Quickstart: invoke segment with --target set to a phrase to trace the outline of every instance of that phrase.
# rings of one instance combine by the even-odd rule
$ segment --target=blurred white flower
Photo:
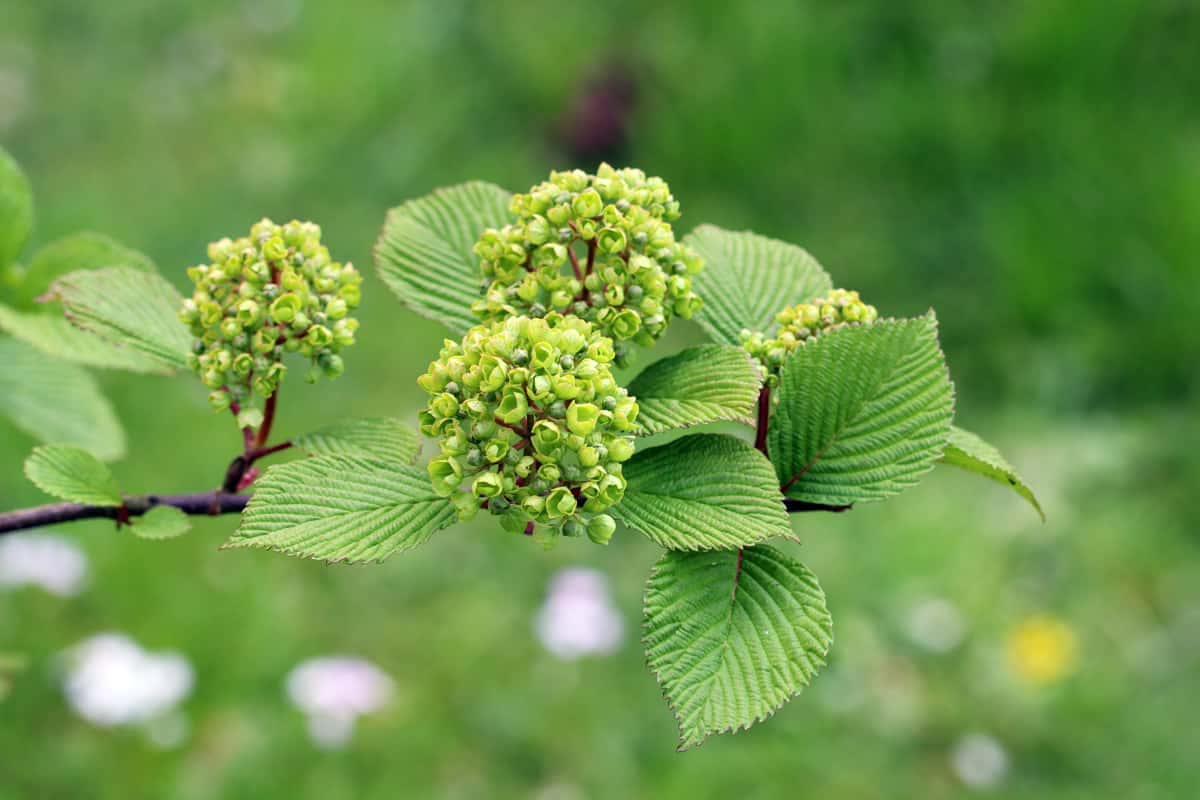
[[[560,571],[551,579],[547,597],[535,620],[535,630],[543,645],[551,654],[561,659],[569,660],[588,655],[607,655],[617,651],[622,639],[624,628],[623,621],[613,604],[607,580],[600,572],[585,568],[569,568]]]
[[[925,597],[913,604],[904,620],[905,631],[910,640],[919,647],[935,653],[946,653],[956,648],[964,638],[966,626],[963,616],[955,605],[942,597]]]
[[[1009,761],[1007,753],[1004,748],[995,738],[983,733],[968,733],[960,738],[953,746],[950,757],[951,766],[956,776],[967,786],[974,789],[985,789],[997,786],[1007,775],[1009,768]]]
[[[189,695],[194,683],[193,668],[183,655],[172,652],[152,653],[144,650],[134,641],[123,634],[106,633],[90,637],[66,653],[68,669],[64,682],[64,693],[75,712],[94,724],[105,727],[146,723],[166,714]]]
[[[21,586],[29,584],[38,586],[50,593],[61,596],[68,596],[78,593],[82,587],[88,571],[88,563],[86,557],[78,547],[68,540],[48,534],[22,534],[6,536],[0,542],[0,588]]]
[[[357,717],[379,710],[390,702],[394,688],[392,679],[373,664],[365,660],[349,656],[328,656],[309,660],[301,663],[290,672],[286,681],[286,691],[293,704],[308,715],[308,730],[314,742],[323,747],[341,747],[350,739]]]

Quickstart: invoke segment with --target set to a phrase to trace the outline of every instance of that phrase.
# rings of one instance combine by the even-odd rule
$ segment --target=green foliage
[[[510,193],[492,184],[476,181],[439,190],[425,197],[408,202],[391,210],[375,247],[375,262],[380,277],[404,304],[421,315],[447,325],[457,335],[480,322],[470,309],[471,303],[478,299],[481,279],[478,261],[472,250],[482,229],[503,226],[509,217]]]
[[[715,341],[733,345],[741,344],[743,331],[771,331],[780,305],[804,302],[832,289],[831,278],[810,254],[800,247],[748,232],[731,232],[706,223],[683,238],[704,260],[707,268],[696,277],[696,289],[705,303],[695,319]]]
[[[628,484],[625,497],[615,511],[617,518],[663,547],[676,550],[718,550],[751,545],[774,536],[791,536],[791,530],[771,465],[765,456],[743,441],[726,435],[698,434],[637,453],[624,469]]]
[[[146,373],[166,374],[170,370],[159,361],[75,327],[58,312],[58,317],[41,310],[23,311],[0,305],[0,329],[51,357],[82,366],[118,369]]]
[[[420,450],[419,436],[413,428],[397,419],[388,417],[373,418],[352,418],[338,421],[315,431],[295,437],[294,444],[313,456],[356,456],[408,463],[415,460]]]
[[[118,484],[108,467],[89,452],[73,445],[59,444],[49,444],[35,448],[25,462],[24,471],[31,482],[47,493],[71,502],[102,506],[121,506],[122,497]]]
[[[20,430],[42,442],[65,442],[80,446],[105,460],[116,460],[125,453],[125,434],[112,406],[89,374],[78,366],[51,359],[22,342],[0,336],[0,416],[6,417]]]
[[[709,734],[742,730],[766,718],[807,685],[823,664],[832,641],[832,622],[816,578],[804,566],[766,545],[739,550],[708,553],[667,552],[656,565],[646,589],[644,639],[648,660],[679,723],[681,751],[701,744]]]
[[[882,320],[868,326],[849,327],[827,333],[799,348],[783,367],[779,389],[781,399],[770,421],[769,447],[782,488],[788,497],[815,503],[842,505],[886,498],[916,483],[943,453],[953,413],[953,390],[936,335],[936,321],[932,313],[912,320]]]
[[[982,475],[1011,488],[1030,503],[1043,521],[1047,518],[1032,490],[997,449],[972,432],[955,426],[951,426],[946,448],[942,457],[942,462]]]
[[[29,238],[33,227],[33,203],[31,189],[27,178],[17,163],[4,149],[0,147],[0,290],[12,279],[12,273],[6,271],[20,254]]]
[[[59,277],[77,270],[92,270],[110,267],[125,267],[148,273],[157,272],[154,262],[143,253],[128,247],[105,235],[93,232],[84,231],[69,235],[53,242],[36,251],[26,266],[14,274],[14,284],[8,293],[2,293],[15,308],[22,309],[36,308],[35,300]]]
[[[745,350],[729,346],[709,344],[689,348],[675,355],[659,360],[642,371],[629,385],[629,391],[637,399],[640,411],[637,422],[639,435],[655,434],[670,430],[725,420],[753,424],[755,405],[761,384],[761,376]]]
[[[130,529],[136,536],[146,539],[164,539],[175,538],[188,532],[191,528],[191,523],[187,515],[177,508],[165,505],[158,505],[150,509],[144,514],[133,519],[130,524]]]
[[[268,445],[285,352],[298,351],[331,377],[343,371],[339,349],[355,342],[361,278],[351,265],[333,262],[314,223],[260,221],[245,238],[211,243],[208,264],[189,269],[196,292],[184,301],[148,262],[112,241],[87,235],[52,246],[28,271],[34,285],[57,275],[50,291],[78,332],[55,317],[0,307],[0,325],[47,351],[86,364],[162,370],[187,365],[201,376],[214,409],[232,411],[244,441],[213,502],[251,489],[238,530],[224,546],[265,549],[330,562],[378,561],[424,543],[441,529],[486,509],[503,528],[548,548],[567,536],[608,544],[619,520],[667,550],[650,577],[646,602],[646,655],[680,724],[680,750],[696,746],[711,734],[746,728],[770,715],[811,680],[829,650],[833,631],[821,588],[807,568],[762,543],[771,538],[794,539],[788,511],[821,510],[887,497],[916,482],[940,458],[1008,483],[1037,504],[1000,455],[966,432],[950,431],[954,397],[933,317],[882,321],[853,291],[833,290],[830,278],[804,249],[753,234],[702,226],[679,243],[671,226],[680,207],[663,180],[603,165],[595,173],[557,172],[522,196],[482,183],[461,184],[392,209],[374,252],[380,277],[412,309],[466,333],[444,345],[417,383],[428,395],[419,431],[438,440],[438,456],[420,466],[418,434],[395,418],[340,419],[290,442],[311,456],[259,472],[255,462],[290,445]],[[26,466],[32,481],[61,497],[110,506],[123,502],[112,476],[98,459],[75,447],[58,444],[37,449]],[[653,345],[673,318],[697,313],[700,325],[716,340],[654,362],[624,388],[613,371],[626,363],[629,343]],[[191,526],[181,510],[159,505],[131,522],[133,535],[153,539],[179,536]],[[693,434],[635,453],[637,439],[693,426],[729,422],[755,426],[755,445],[726,434]]]
[[[73,272],[56,280],[50,288],[54,297],[62,302],[66,316],[74,324],[115,344],[127,347],[154,360],[168,369],[185,367],[191,344],[191,338],[175,316],[183,299],[171,284],[156,274],[149,274],[129,267],[115,267],[97,270]]]
[[[270,467],[257,482],[254,496],[245,511],[240,526],[224,547],[265,548],[292,555],[335,562],[381,561],[394,553],[414,548],[457,519],[454,504],[434,492],[424,470],[406,463],[347,456],[322,456]]]

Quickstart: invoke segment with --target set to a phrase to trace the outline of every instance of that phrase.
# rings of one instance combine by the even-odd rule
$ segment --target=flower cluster
[[[435,492],[453,499],[463,519],[471,518],[481,507],[498,516],[506,529],[531,533],[548,545],[560,535],[579,536],[585,533],[594,541],[606,544],[616,526],[613,518],[602,512],[621,501],[626,486],[621,464],[634,454],[633,431],[639,406],[613,378],[614,344],[586,320],[552,312],[541,318],[519,316],[474,327],[458,343],[447,339],[439,357],[417,381],[431,396],[421,419],[422,433],[440,438],[441,455],[428,465]]]
[[[743,330],[741,334],[742,345],[762,366],[767,383],[772,386],[777,384],[782,365],[798,346],[821,333],[848,325],[870,323],[878,318],[878,312],[874,306],[862,302],[857,291],[832,289],[827,296],[786,308],[776,314],[776,320],[780,326],[774,338],[767,338],[763,333]]]
[[[540,317],[550,313],[572,314],[593,323],[601,333],[613,340],[617,365],[625,364],[630,340],[647,347],[660,337],[673,317],[690,318],[702,304],[692,289],[692,276],[703,267],[697,253],[677,242],[670,223],[679,217],[679,205],[663,180],[636,169],[615,169],[603,163],[594,176],[579,170],[551,173],[550,179],[513,198],[510,208],[518,220],[502,229],[486,229],[473,250],[481,260],[483,298],[472,304],[472,310],[487,321],[521,315]]]
[[[340,349],[354,343],[358,322],[349,313],[359,305],[361,276],[352,265],[334,262],[320,241],[321,229],[313,223],[293,221],[280,226],[265,218],[252,227],[249,236],[217,241],[207,247],[211,264],[191,267],[187,272],[196,287],[192,298],[185,299],[179,317],[196,339],[189,364],[211,390],[210,403],[220,411],[235,402],[245,406],[254,394],[266,399],[275,392],[287,369],[281,362],[284,352],[299,352],[314,364],[308,378],[314,381],[321,372],[332,378],[344,372]]]

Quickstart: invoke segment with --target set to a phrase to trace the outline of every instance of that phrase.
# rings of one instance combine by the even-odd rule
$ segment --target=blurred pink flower
[[[612,602],[607,579],[600,572],[585,568],[570,568],[559,571],[550,581],[547,597],[535,620],[535,630],[544,647],[553,655],[563,660],[571,660],[590,655],[609,655],[619,648],[624,632],[623,622]]]
[[[363,659],[350,656],[327,656],[302,662],[289,673],[286,682],[286,691],[293,704],[308,715],[308,730],[315,744],[326,747],[339,747],[348,742],[358,717],[381,709],[391,701],[394,689],[393,680],[373,664]]]

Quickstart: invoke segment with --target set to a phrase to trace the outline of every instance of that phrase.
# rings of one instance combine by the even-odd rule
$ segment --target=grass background
[[[666,177],[683,206],[682,231],[705,221],[804,244],[836,278],[891,315],[936,308],[958,393],[959,421],[1001,444],[1040,494],[1051,520],[1043,526],[1013,495],[966,475],[938,473],[896,500],[834,517],[797,517],[798,554],[823,580],[838,635],[826,672],[770,722],[681,756],[672,752],[673,724],[636,643],[641,587],[656,549],[626,532],[605,549],[570,543],[548,554],[489,527],[456,528],[384,566],[333,568],[259,552],[216,552],[234,520],[201,520],[192,536],[162,544],[136,541],[96,522],[64,529],[92,558],[91,588],[69,601],[28,590],[0,595],[0,650],[27,653],[31,662],[0,707],[0,798],[748,797],[959,797],[968,792],[951,771],[947,754],[965,732],[985,731],[1006,747],[1012,770],[987,796],[1179,798],[1193,790],[1200,768],[1185,721],[1200,710],[1200,515],[1190,497],[1200,477],[1200,426],[1195,415],[1200,356],[1200,9],[1187,2],[791,3],[595,4],[295,0],[63,2],[8,2],[0,32],[0,142],[20,159],[36,187],[37,245],[82,228],[103,231],[147,252],[179,286],[210,240],[243,231],[260,216],[317,219],[334,254],[370,272],[370,249],[388,207],[442,185],[478,177],[521,190],[555,167],[592,167],[604,155]],[[136,732],[99,731],[71,715],[58,688],[53,655],[92,632],[125,630],[149,648],[183,650],[198,669],[186,743],[161,752]],[[435,352],[443,331],[404,310],[370,273],[364,289],[363,328],[342,380],[286,386],[278,431],[289,436],[344,415],[413,415],[422,399],[413,379]],[[211,415],[197,381],[102,374],[133,444],[115,470],[125,486],[168,493],[212,485],[238,444],[228,417]],[[299,660],[332,651],[368,656],[396,678],[400,701],[388,712],[364,720],[348,750],[317,752],[282,694],[282,676]],[[566,564],[592,564],[611,577],[629,633],[617,656],[564,665],[541,650],[529,627],[551,573]],[[1021,682],[1004,660],[1005,637],[1023,619],[1044,612],[1065,620],[1080,639],[1078,670],[1048,687]],[[968,622],[964,643],[945,655],[919,648],[904,632],[914,604],[931,595],[949,600]],[[13,508],[45,500],[19,473],[32,441],[0,425],[0,505]],[[636,96],[620,136],[588,143],[589,107],[611,112],[596,83],[611,91],[630,82]],[[648,361],[701,336],[682,324]]]

